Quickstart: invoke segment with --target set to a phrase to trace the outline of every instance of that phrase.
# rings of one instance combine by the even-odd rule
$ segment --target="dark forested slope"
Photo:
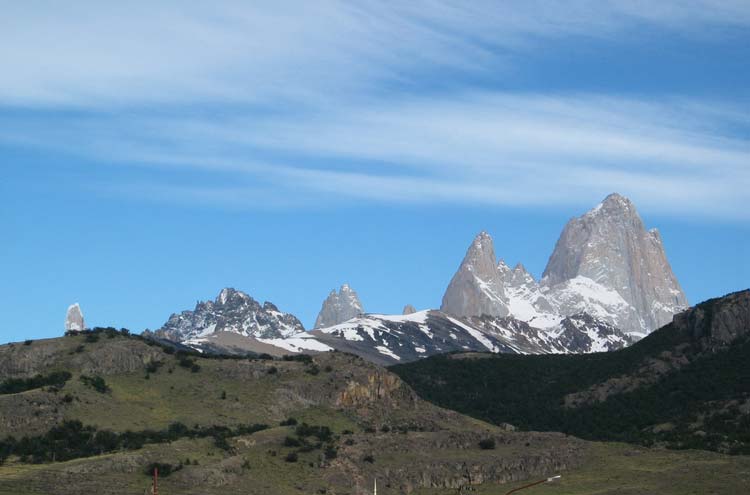
[[[523,429],[561,431],[588,439],[629,441],[647,444],[663,444],[673,448],[702,448],[732,453],[750,453],[750,291],[742,291],[704,302],[675,317],[674,321],[630,347],[620,351],[587,355],[548,355],[540,356],[461,354],[438,356],[392,368],[423,397],[437,404],[495,423],[511,423]]]

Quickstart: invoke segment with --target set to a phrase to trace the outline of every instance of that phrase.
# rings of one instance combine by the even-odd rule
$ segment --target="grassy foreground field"
[[[293,449],[278,447],[289,429],[280,427],[235,440],[235,453],[229,456],[214,447],[210,439],[178,441],[170,445],[152,445],[136,452],[107,455],[47,465],[11,464],[0,467],[0,495],[18,495],[55,493],[146,494],[150,480],[140,469],[131,470],[146,458],[166,460],[191,459],[191,464],[161,480],[160,494],[247,494],[371,493],[371,478],[379,477],[379,493],[386,495],[402,493],[401,488],[385,485],[386,473],[411,460],[410,454],[375,452],[376,459],[361,476],[348,480],[327,478],[327,472],[318,465],[319,453],[302,453],[296,463],[287,462],[284,457]],[[730,456],[701,451],[652,450],[623,444],[593,443],[587,443],[586,459],[581,467],[561,472],[562,480],[528,489],[525,493],[542,495],[665,494],[669,495],[710,494],[744,494],[750,489],[750,457]],[[499,495],[529,481],[501,484],[490,482],[463,487],[462,492]],[[458,488],[416,488],[414,494],[458,494]],[[454,451],[456,462],[469,461],[482,452]],[[419,454],[429,459],[430,451]]]
[[[6,436],[39,438],[58,426],[74,420],[111,434],[167,429],[178,421],[190,432],[212,427],[235,428],[250,424],[268,425],[263,429],[225,435],[181,436],[131,449],[123,445],[87,452],[65,461],[38,460],[13,450],[0,465],[0,495],[149,494],[148,466],[158,462],[174,470],[161,478],[160,494],[208,495],[243,494],[285,495],[297,494],[362,495],[371,493],[374,477],[381,495],[402,493],[439,494],[471,493],[500,495],[517,486],[558,473],[564,478],[553,485],[540,486],[526,492],[544,494],[747,493],[750,479],[750,458],[697,451],[652,450],[623,444],[586,442],[563,434],[513,431],[434,406],[420,398],[393,373],[343,353],[324,353],[308,360],[214,359],[180,356],[136,338],[102,334],[98,340],[83,335],[0,347],[0,373],[17,381],[52,372],[69,372],[70,378],[64,384],[27,387],[24,391],[0,394],[0,445]],[[99,377],[107,388],[102,392],[81,377]],[[481,443],[491,439],[495,448],[482,448]],[[280,425],[292,416],[298,424]],[[326,428],[319,436],[312,427]],[[38,450],[47,453],[45,443]]]
[[[567,472],[562,472],[562,478],[552,483],[547,483],[519,492],[542,495],[624,495],[647,494],[681,495],[738,494],[750,493],[750,456],[730,456],[703,451],[679,451],[660,449],[648,449],[625,444],[591,442],[583,466]],[[526,481],[502,486],[478,486],[476,494],[503,494],[512,489],[530,483]],[[419,494],[429,493],[423,490]]]

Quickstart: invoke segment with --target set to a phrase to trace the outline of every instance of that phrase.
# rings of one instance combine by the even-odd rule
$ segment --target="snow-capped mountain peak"
[[[592,281],[609,291],[616,291],[632,310],[622,311],[612,322],[621,329],[638,334],[645,334],[671,321],[672,316],[687,307],[687,300],[667,260],[660,234],[654,229],[647,231],[634,205],[629,199],[615,193],[609,195],[597,206],[580,217],[570,220],[563,230],[544,272],[542,284],[553,292],[562,290],[561,286],[582,277]],[[592,286],[589,282],[571,284],[588,291]]]
[[[220,332],[236,333],[247,337],[262,338],[283,338],[304,331],[303,325],[294,315],[282,312],[272,303],[266,302],[262,305],[246,293],[229,287],[221,290],[214,301],[197,302],[194,310],[171,315],[164,326],[154,332],[155,336],[176,341],[184,341]]]

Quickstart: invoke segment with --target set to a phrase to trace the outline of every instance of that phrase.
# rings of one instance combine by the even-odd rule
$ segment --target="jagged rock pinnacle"
[[[363,307],[356,292],[347,284],[343,284],[338,293],[333,289],[324,301],[315,323],[315,328],[322,328],[336,325],[364,313]]]
[[[85,325],[84,318],[82,312],[78,303],[74,303],[68,307],[66,315],[65,326],[65,331],[81,331],[85,330]]]
[[[482,231],[475,238],[468,250],[458,270],[452,279],[444,295],[441,307],[442,311],[459,316],[479,316],[485,314],[493,316],[508,316],[507,298],[503,289],[504,283],[503,276],[500,272],[495,254],[493,241],[487,232]]]

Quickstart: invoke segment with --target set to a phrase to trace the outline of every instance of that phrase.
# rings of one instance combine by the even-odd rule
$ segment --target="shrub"
[[[363,462],[372,463],[374,463],[375,460],[372,454],[366,454],[362,459]]]
[[[295,418],[291,417],[279,422],[280,426],[292,426],[297,425],[297,421]]]
[[[330,440],[332,437],[332,432],[329,427],[325,426],[311,426],[303,422],[302,424],[298,425],[295,431],[299,437],[304,437],[313,436],[324,442]]]
[[[298,454],[295,452],[289,452],[285,458],[285,461],[290,463],[297,462],[298,460]]]
[[[201,367],[196,363],[195,363],[190,366],[190,370],[192,373],[196,373],[200,371]]]
[[[314,376],[319,374],[320,370],[318,366],[314,365],[312,365],[305,370],[306,372],[307,373]]]
[[[155,462],[146,466],[144,470],[144,474],[148,476],[153,476],[155,468],[156,470],[157,468],[159,477],[167,477],[174,472],[179,470],[183,467],[181,464],[176,466],[166,463]]]
[[[226,451],[229,451],[231,448],[224,434],[218,434],[214,435],[214,443],[216,447]]]
[[[221,400],[226,400],[227,395],[226,392],[227,391],[222,391],[220,397]]]
[[[150,361],[146,366],[146,371],[149,373],[156,373],[163,364],[161,361]]]
[[[110,389],[103,378],[99,376],[91,376],[82,375],[79,380],[89,387],[100,393],[106,393],[110,391]]]
[[[277,374],[278,370],[275,366],[272,366],[268,368],[267,373],[270,374]]]
[[[31,345],[33,341],[34,340],[28,339],[24,341],[24,345],[27,346]]]
[[[479,443],[479,447],[484,450],[490,450],[495,449],[496,444],[494,438],[485,438],[487,439],[482,439]]]
[[[301,444],[300,440],[294,437],[288,436],[286,436],[282,446],[289,447],[299,447]]]
[[[334,446],[330,445],[327,445],[324,451],[324,455],[326,459],[331,460],[336,458],[337,456],[337,450]]]
[[[87,331],[84,341],[88,343],[94,343],[99,341],[99,337],[98,333],[88,332]]]
[[[73,352],[76,353],[81,353],[85,350],[85,346],[83,345],[78,345],[74,350]]]
[[[293,361],[302,362],[308,364],[312,363],[313,361],[312,357],[307,354],[296,354],[294,355],[285,355],[281,358],[285,361]]]
[[[195,363],[196,362],[192,359],[186,356],[180,356],[179,359],[178,364],[182,367],[190,369]]]
[[[58,372],[53,372],[47,375],[37,375],[31,378],[22,379],[16,378],[8,379],[0,383],[0,395],[5,394],[12,394],[43,387],[48,386],[62,387],[72,376],[68,371],[60,371]]]

